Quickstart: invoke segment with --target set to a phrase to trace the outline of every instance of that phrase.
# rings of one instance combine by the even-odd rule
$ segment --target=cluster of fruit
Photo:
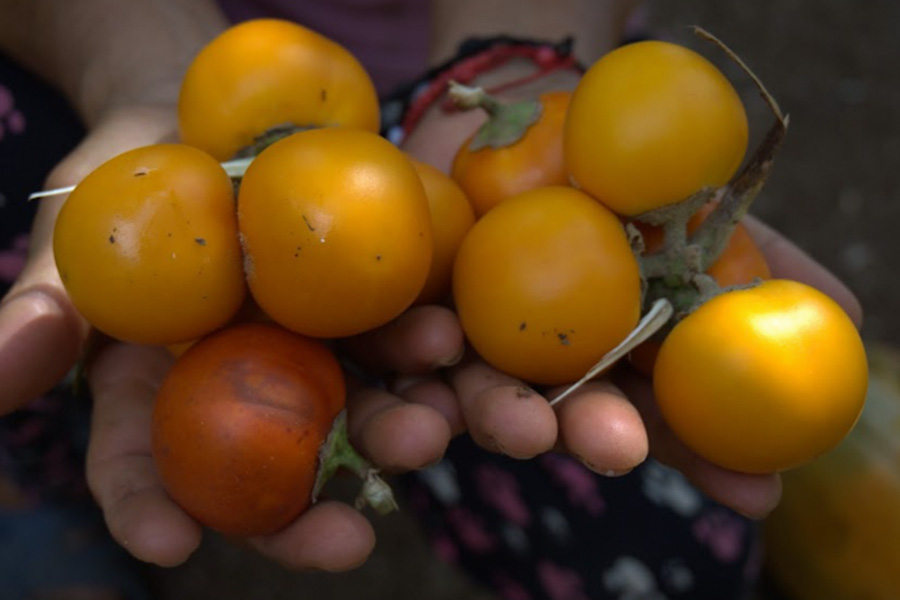
[[[743,104],[727,78],[702,56],[680,45],[652,40],[620,47],[590,66],[575,88],[504,105],[478,89],[452,85],[451,95],[461,108],[488,108],[489,121],[458,149],[449,175],[416,160],[378,135],[379,104],[371,79],[343,47],[297,24],[258,19],[228,29],[196,56],[183,81],[179,105],[180,143],[139,148],[115,157],[91,173],[72,192],[58,217],[53,244],[60,275],[76,307],[98,330],[121,341],[189,347],[178,359],[160,391],[154,414],[154,454],[162,479],[173,498],[200,521],[223,532],[247,534],[278,530],[308,506],[323,459],[319,453],[344,405],[344,376],[328,340],[360,334],[387,324],[415,304],[446,302],[456,311],[469,344],[491,366],[534,385],[572,385],[617,350],[651,376],[662,415],[687,445],[716,464],[747,472],[775,472],[808,461],[841,440],[859,416],[866,386],[866,357],[855,327],[837,304],[808,285],[771,278],[765,259],[740,221],[763,181],[787,123],[772,102],[777,123],[744,167],[749,132]],[[622,349],[654,302],[674,307],[672,319],[648,341]],[[351,461],[372,483],[372,471],[355,456]]]

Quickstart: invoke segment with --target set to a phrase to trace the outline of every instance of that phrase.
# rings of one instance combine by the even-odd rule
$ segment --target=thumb
[[[52,235],[56,217],[64,201],[64,197],[43,198],[32,227],[27,262],[22,272],[0,304],[0,403],[0,415],[12,411],[52,388],[75,364],[87,339],[90,327],[78,313],[65,291],[57,271],[52,251]],[[126,150],[172,138],[175,130],[175,109],[170,106],[152,106],[118,110],[100,121],[84,141],[55,168],[48,178],[47,186],[51,188],[74,185],[100,164]]]

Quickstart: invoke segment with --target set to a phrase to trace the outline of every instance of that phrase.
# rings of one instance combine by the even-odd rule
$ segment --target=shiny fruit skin
[[[67,292],[80,313],[97,329],[118,340],[146,344],[172,344],[198,338],[226,324],[240,308],[246,293],[231,179],[214,159],[201,151],[182,144],[159,144],[130,150],[104,163],[81,181],[65,202],[55,224],[53,245],[57,267]]]
[[[267,147],[251,164],[243,177],[238,198],[239,227],[245,255],[247,278],[252,295],[263,311],[282,326],[305,335],[327,338],[355,335],[387,323],[409,307],[422,289],[430,270],[433,250],[431,219],[426,192],[412,164],[403,152],[379,135],[356,129],[332,127],[298,132]]]
[[[195,56],[182,81],[178,107],[180,136],[184,142],[203,149],[221,161],[230,159],[239,151],[252,145],[257,137],[276,127],[293,126],[302,128],[342,125],[377,132],[380,124],[379,103],[374,85],[365,69],[351,53],[330,39],[296,23],[277,19],[254,19],[232,26],[214,39]]]
[[[676,435],[697,454],[722,467],[749,473],[779,472],[809,462],[841,441],[853,427],[863,407],[867,384],[866,353],[856,327],[837,303],[808,285],[788,280],[772,279],[750,288],[725,292],[706,302],[675,326],[661,345],[653,373],[654,390],[661,413]]]
[[[740,165],[747,148],[748,128],[746,112],[739,96],[726,77],[709,61],[695,52],[679,45],[661,41],[643,41],[622,46],[603,56],[587,70],[575,90],[567,113],[563,139],[565,163],[573,183],[620,215],[632,216],[681,201],[703,188],[726,184]]]
[[[607,352],[625,338],[639,320],[641,287],[638,265],[619,219],[609,210],[576,189],[552,185],[520,194],[501,203],[478,220],[461,244],[454,267],[453,296],[463,329],[475,350],[493,367],[532,383],[559,384],[576,381]]]
[[[226,535],[243,536],[263,535],[279,531],[309,507],[318,467],[318,453],[345,401],[345,388],[341,368],[329,349],[322,343],[268,324],[250,323],[227,328],[194,344],[177,360],[159,390],[153,411],[152,450],[155,465],[168,494],[190,515],[204,525]]]

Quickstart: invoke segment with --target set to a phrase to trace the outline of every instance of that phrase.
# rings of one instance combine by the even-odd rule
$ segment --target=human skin
[[[352,385],[348,402],[351,439],[373,462],[395,472],[417,469],[439,460],[452,436],[466,431],[484,448],[524,459],[552,449],[567,451],[601,474],[622,474],[640,464],[648,454],[679,469],[709,496],[747,515],[761,517],[774,507],[781,491],[778,475],[745,475],[722,470],[690,453],[667,429],[655,409],[648,381],[628,371],[586,386],[555,409],[523,383],[497,372],[464,351],[464,338],[454,314],[441,306],[413,308],[388,326],[345,342],[346,350],[393,382],[389,389]],[[60,89],[83,117],[89,134],[47,177],[48,189],[73,184],[104,161],[130,148],[176,138],[175,105],[180,79],[191,56],[227,24],[213,1],[92,0],[78,3],[0,0],[0,42],[2,49]],[[155,392],[173,358],[160,348],[107,343],[92,359],[89,375],[94,399],[93,425],[87,464],[88,482],[114,537],[138,559],[162,565],[177,565],[199,546],[203,530],[166,496],[150,457],[150,414]],[[64,198],[43,199],[33,228],[28,265],[0,306],[0,412],[10,412],[54,385],[81,355],[91,331],[72,306],[57,276],[50,245],[53,222]],[[578,45],[581,60],[589,62],[611,47],[629,3],[570,0],[562,11],[557,2],[549,15],[542,0],[436,0],[432,61],[446,58],[459,41],[472,34],[506,33],[554,39],[570,34],[589,42]],[[278,534],[246,540],[260,552],[285,566],[340,571],[360,565],[372,551],[375,535],[367,519],[347,505],[323,501]],[[805,281],[832,295],[859,323],[859,304],[841,283],[782,236],[753,221],[749,228],[772,265],[773,275]],[[447,115],[432,111],[408,140],[404,149],[446,171],[455,146],[481,121],[474,112]],[[560,74],[517,90],[520,95],[546,87],[572,86],[572,75]],[[515,62],[486,75],[483,82],[501,81],[527,71],[528,66]]]

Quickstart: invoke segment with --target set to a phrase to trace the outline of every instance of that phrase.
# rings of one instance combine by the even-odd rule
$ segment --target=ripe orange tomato
[[[423,184],[429,204],[434,245],[432,262],[428,277],[416,300],[417,304],[440,302],[450,295],[453,263],[459,246],[465,235],[475,222],[474,212],[465,193],[449,176],[435,167],[409,157]]]
[[[477,221],[459,247],[453,275],[453,295],[462,326],[473,347],[486,361],[502,371],[533,383],[558,384],[576,381],[634,328],[640,315],[641,285],[638,266],[620,220],[610,211],[580,191],[559,185],[528,191],[503,201]]]
[[[667,423],[686,445],[711,462],[738,472],[763,473],[785,470],[806,463],[839,443],[854,425],[862,409],[867,386],[867,364],[864,346],[854,325],[838,304],[812,287],[793,281],[772,279],[751,288],[725,292],[708,301],[676,325],[662,344],[654,369],[653,382],[658,405]]]
[[[562,133],[565,116],[571,95],[567,90],[541,94],[538,99],[541,105],[540,118],[528,128],[522,138],[508,146],[498,147],[487,146],[473,151],[470,147],[474,133],[466,140],[455,154],[451,169],[451,176],[457,181],[469,198],[478,217],[501,201],[518,193],[539,187],[551,185],[567,185],[568,178],[563,159]]]
[[[296,23],[274,19],[257,19],[234,25],[218,36],[196,55],[183,79],[178,105],[180,136],[185,143],[204,149],[220,161],[229,159],[271,128],[287,125],[301,127],[345,125],[377,132],[380,120],[379,107],[376,91],[369,75],[351,53],[333,41]]]
[[[334,127],[298,132],[266,148],[250,165],[243,178],[238,197],[238,217],[249,286],[255,301],[273,320],[294,331],[316,337],[341,337],[363,332],[390,321],[413,303],[423,286],[431,266],[433,247],[429,208],[423,185],[406,155],[382,137],[362,130]]]
[[[178,144],[162,144],[139,148],[116,156],[89,174],[69,196],[56,220],[53,243],[57,269],[68,293],[79,312],[98,330],[120,340],[148,344],[172,344],[198,338],[226,324],[240,308],[246,293],[231,181],[216,160],[198,149]]]
[[[154,462],[167,492],[185,511],[202,524],[227,535],[246,536],[267,534],[280,530],[302,513],[310,504],[318,467],[318,453],[345,401],[345,385],[340,365],[325,345],[273,325],[252,323],[228,327],[198,342],[178,358],[160,388],[153,411],[152,450]]]
[[[575,184],[619,214],[631,216],[680,201],[707,186],[718,186],[727,182],[741,163],[747,146],[748,128],[746,114],[740,98],[725,76],[704,57],[682,46],[662,41],[644,41],[623,46],[603,56],[587,70],[573,93],[564,128],[563,144],[566,167]]]

